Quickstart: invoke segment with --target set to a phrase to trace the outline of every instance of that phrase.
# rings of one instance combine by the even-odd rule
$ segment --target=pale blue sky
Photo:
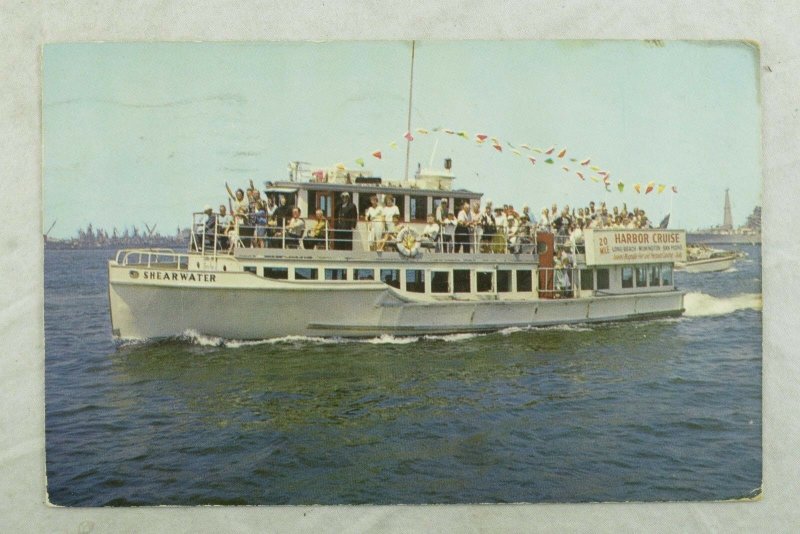
[[[410,42],[338,42],[334,43],[261,43],[51,44],[44,48],[44,226],[58,218],[52,237],[67,237],[90,222],[106,228],[157,223],[164,234],[189,224],[191,211],[226,201],[224,181],[235,186],[287,178],[287,162],[300,159],[324,167],[362,157],[376,174],[392,180],[403,176],[404,150],[391,151],[389,141],[401,141],[406,128]],[[437,137],[436,162],[452,156],[457,187],[483,192],[497,202],[528,203],[536,211],[552,202],[585,205],[592,199],[643,207],[656,220],[670,210],[670,194],[635,195],[631,185],[651,181],[677,186],[679,193],[672,198],[672,227],[694,228],[721,223],[724,189],[730,187],[735,224],[741,224],[761,198],[758,50],[746,43],[665,42],[663,48],[639,41],[417,42],[412,127],[441,127],[489,134],[510,143],[566,147],[569,157],[590,158],[627,185],[622,193],[562,171],[560,164],[531,166],[527,160],[455,136],[418,134],[412,145],[411,167],[428,163]],[[369,155],[381,148],[385,157],[380,162]]]

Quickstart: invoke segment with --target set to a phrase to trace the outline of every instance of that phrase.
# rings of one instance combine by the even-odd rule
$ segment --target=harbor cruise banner
[[[586,265],[614,265],[638,263],[649,263],[682,262],[686,261],[686,235],[684,230],[652,229],[648,230],[626,229],[589,229],[584,231],[586,250]]]

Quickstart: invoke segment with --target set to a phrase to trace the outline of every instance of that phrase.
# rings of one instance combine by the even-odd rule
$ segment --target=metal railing
[[[150,268],[155,266],[180,270],[188,270],[189,254],[176,252],[171,249],[153,248],[155,249],[123,249],[118,251],[115,257],[115,262],[119,265],[138,265]]]

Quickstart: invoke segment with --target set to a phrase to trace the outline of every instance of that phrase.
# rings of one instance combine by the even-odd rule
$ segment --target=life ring
[[[400,255],[405,257],[412,258],[416,257],[420,254],[421,245],[417,238],[416,234],[409,228],[405,226],[398,234],[396,240],[396,247]]]

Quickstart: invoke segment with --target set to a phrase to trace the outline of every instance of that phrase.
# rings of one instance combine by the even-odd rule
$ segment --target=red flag
[[[535,165],[536,163],[536,159],[533,157],[529,157],[527,158],[531,161],[532,165]]]
[[[476,138],[481,142],[485,141],[488,137],[486,134],[476,134]]]
[[[586,159],[582,161],[579,163],[583,166],[585,166],[589,165],[590,161],[590,159]]]
[[[407,131],[403,137],[409,141],[413,141],[414,139],[410,131]]]
[[[502,152],[502,146],[498,144],[494,144],[493,146],[497,151]]]
[[[562,149],[558,154],[559,159],[560,158],[563,158],[565,155],[567,151],[566,149]]]
[[[548,155],[552,154],[555,148],[556,147],[552,146],[544,152]]]
[[[378,159],[382,159],[382,155],[380,150],[372,152],[372,156]]]
[[[645,194],[647,194],[653,191],[654,187],[654,182],[649,182],[645,191]]]

